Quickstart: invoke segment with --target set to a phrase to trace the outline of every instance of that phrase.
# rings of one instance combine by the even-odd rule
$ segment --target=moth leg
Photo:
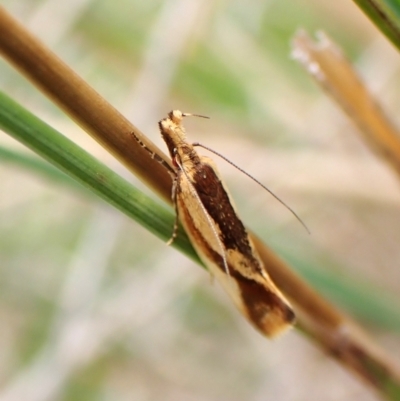
[[[175,211],[175,218],[172,235],[170,239],[167,242],[167,246],[171,245],[174,241],[178,234],[179,224],[179,214],[177,204],[177,188],[178,176],[173,177],[172,194],[172,200],[174,205]]]

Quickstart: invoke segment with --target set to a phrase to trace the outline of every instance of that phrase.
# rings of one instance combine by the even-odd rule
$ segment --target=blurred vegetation
[[[390,113],[398,109],[399,58],[396,51],[352,2],[278,1],[255,2],[251,6],[242,0],[210,3],[203,1],[139,1],[81,0],[64,8],[61,0],[6,0],[1,3],[162,147],[155,123],[173,107],[211,116],[211,121],[188,121],[190,139],[214,147],[269,186],[301,215],[313,233],[308,237],[288,213],[252,184],[218,161],[245,221],[319,290],[366,325],[395,358],[400,357],[399,270],[399,195],[397,178],[368,151],[352,125],[289,56],[291,36],[300,28],[326,30],[341,46]],[[31,390],[32,400],[157,399],[213,400],[266,399],[294,400],[307,398],[337,400],[356,396],[366,400],[375,398],[296,333],[270,344],[243,324],[216,285],[210,287],[207,275],[140,227],[74,185],[8,137],[0,135],[0,315],[3,329],[0,338],[0,398],[17,400],[23,385]],[[127,172],[6,63],[0,62],[0,89],[127,178]],[[146,107],[155,84],[156,100]],[[147,90],[140,93],[139,78]],[[184,43],[175,52],[176,42]]]

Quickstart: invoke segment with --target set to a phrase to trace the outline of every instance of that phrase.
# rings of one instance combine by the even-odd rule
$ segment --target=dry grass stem
[[[365,140],[371,147],[378,154],[386,161],[400,174],[400,136],[397,129],[384,113],[378,102],[367,89],[351,65],[336,44],[321,31],[318,35],[318,41],[315,42],[302,30],[295,37],[293,43],[293,55],[328,93],[335,99],[340,106],[358,126]]]
[[[170,197],[171,178],[164,167],[154,160],[149,158],[148,154],[137,142],[132,135],[132,132],[155,153],[166,160],[170,160],[162,152],[131,123],[42,43],[28,32],[25,28],[10,16],[4,8],[0,7],[0,50],[1,54],[65,111],[76,122],[134,173],[140,177],[156,192],[167,201]]]

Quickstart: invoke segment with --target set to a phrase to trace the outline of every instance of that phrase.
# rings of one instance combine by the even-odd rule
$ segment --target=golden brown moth
[[[187,142],[182,120],[190,114],[175,110],[169,113],[168,117],[159,122],[159,128],[169,150],[175,170],[173,174],[174,181],[172,195],[177,215],[202,261],[221,284],[231,297],[237,307],[258,330],[268,337],[273,337],[291,326],[296,318],[289,303],[271,280],[242,222],[238,216],[228,193],[212,160],[197,153],[193,145]],[[176,234],[177,225],[175,225],[171,243]]]

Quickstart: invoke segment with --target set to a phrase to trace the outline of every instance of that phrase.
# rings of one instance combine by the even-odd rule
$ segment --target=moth
[[[230,296],[238,309],[261,333],[268,337],[273,337],[290,327],[294,323],[295,315],[289,303],[270,278],[243,223],[238,216],[230,196],[221,179],[214,162],[209,158],[198,154],[194,147],[203,145],[188,143],[182,122],[183,118],[194,114],[184,113],[178,110],[174,110],[159,122],[160,131],[169,151],[174,169],[172,196],[177,215],[199,256],[208,269]],[[176,222],[170,243],[175,238],[178,226]]]

